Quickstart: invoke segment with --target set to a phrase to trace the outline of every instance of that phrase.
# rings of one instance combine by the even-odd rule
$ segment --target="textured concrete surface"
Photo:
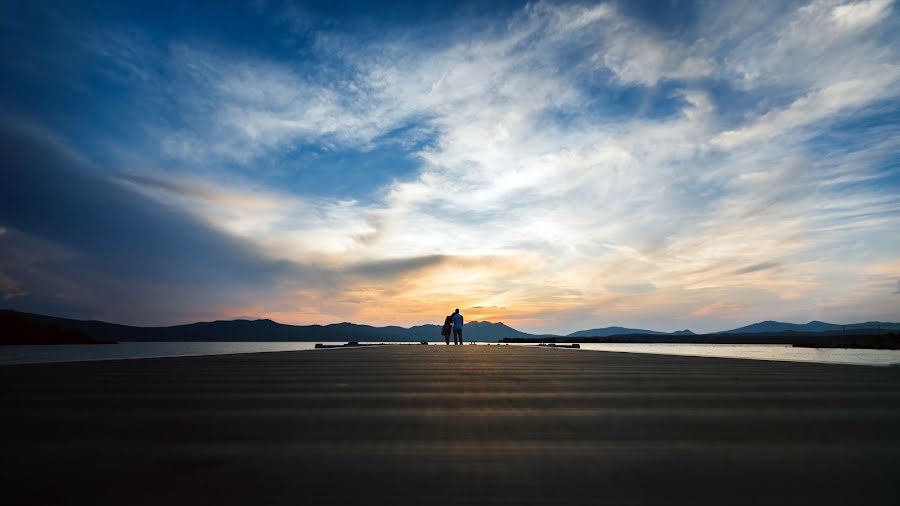
[[[502,346],[388,346],[373,348],[0,367],[0,496],[5,504],[487,504],[895,504],[900,494],[900,369],[628,354]]]

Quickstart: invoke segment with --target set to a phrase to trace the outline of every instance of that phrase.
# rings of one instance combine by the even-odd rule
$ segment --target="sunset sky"
[[[762,320],[851,322],[900,320],[900,13],[894,0],[783,2],[386,2],[110,2],[13,2],[0,4],[0,148],[3,154],[0,198],[0,307],[148,326],[248,316],[298,324],[350,321],[375,325],[437,323],[456,306],[470,320],[502,321],[525,332],[562,332],[615,325],[664,330],[717,331]]]

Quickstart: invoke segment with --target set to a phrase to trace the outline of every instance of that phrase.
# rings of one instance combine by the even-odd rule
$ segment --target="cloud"
[[[715,69],[710,57],[704,50],[678,41],[666,40],[640,26],[629,24],[622,19],[613,25],[605,28],[607,41],[594,56],[594,61],[613,72],[620,83],[653,86],[663,80],[679,80],[704,78],[711,75]]]
[[[711,316],[718,316],[720,317],[724,315],[739,316],[745,313],[746,309],[739,304],[733,302],[721,301],[700,308],[691,313],[694,317],[707,318]]]
[[[639,283],[637,284],[611,285],[607,287],[611,292],[635,294],[651,292],[657,288],[651,283]]]
[[[399,259],[381,260],[363,263],[354,266],[350,269],[350,273],[360,275],[367,278],[384,279],[391,279],[403,275],[417,272],[444,263],[447,258],[441,255],[431,255],[419,257]]]
[[[867,103],[892,95],[900,77],[900,64],[872,69],[877,74],[864,78],[859,78],[832,84],[824,89],[811,92],[796,100],[786,108],[770,111],[751,124],[735,130],[726,131],[713,138],[712,143],[719,148],[731,149],[748,142],[768,140],[791,129],[804,126],[852,107],[859,107]]]
[[[779,264],[775,262],[762,262],[745,267],[735,270],[735,274],[744,274],[762,271],[775,269],[779,267]]]
[[[893,4],[893,0],[869,0],[867,1],[846,3],[833,7],[830,11],[832,21],[845,30],[858,30],[867,28],[883,20],[890,12]]]
[[[167,104],[174,117],[140,117],[155,157],[103,180],[104,194],[125,196],[78,223],[110,221],[116,235],[131,236],[111,216],[119,206],[151,225],[134,243],[171,262],[161,265],[146,259],[165,276],[171,263],[198,279],[212,279],[215,271],[239,273],[253,288],[272,284],[279,289],[263,304],[231,304],[233,314],[261,314],[298,321],[322,318],[414,323],[430,321],[433,307],[478,307],[486,315],[545,332],[633,322],[632,326],[709,330],[742,314],[804,317],[848,283],[860,283],[853,302],[885,289],[864,285],[859,265],[897,257],[897,245],[885,239],[898,229],[896,128],[888,121],[861,134],[858,129],[897,107],[899,70],[892,1],[775,3],[760,6],[730,2],[697,7],[697,22],[670,32],[649,28],[615,5],[532,4],[503,19],[448,31],[436,26],[412,32],[387,25],[379,34],[308,28],[316,22],[303,12],[302,32],[313,40],[311,61],[221,49],[210,42],[173,40],[155,55],[129,44],[127,52],[105,52],[104,58],[125,59],[146,82],[158,83],[153,68],[163,68],[168,86],[135,87],[138,101]],[[295,159],[298,151],[373,153],[387,146],[401,149],[417,168],[382,182],[367,195],[313,196],[289,177],[307,169]],[[55,228],[41,231],[43,221],[71,222],[28,202],[15,203],[35,213],[33,222],[18,221],[22,230],[61,244],[88,247]],[[124,264],[128,251],[95,232],[96,256],[124,273],[140,267],[140,262]],[[210,261],[188,259],[190,251],[212,251]],[[685,324],[689,315],[704,319],[705,329]],[[33,192],[49,192],[31,181]]]
[[[134,322],[169,321],[247,297],[259,296],[260,291],[278,285],[279,279],[289,278],[296,282],[314,283],[327,276],[327,272],[271,259],[254,246],[211,229],[175,208],[164,206],[117,185],[42,133],[5,123],[0,126],[0,145],[6,157],[4,184],[0,190],[0,218],[8,229],[0,241],[4,276],[30,293],[29,309],[50,311],[66,300],[81,307],[77,315],[85,315],[87,306],[99,314]],[[41,300],[55,301],[52,306],[40,305]]]

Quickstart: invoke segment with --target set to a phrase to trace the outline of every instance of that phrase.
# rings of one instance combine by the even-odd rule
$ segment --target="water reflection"
[[[103,360],[250,353],[293,351],[313,351],[315,342],[126,342],[113,345],[0,346],[0,365]],[[900,363],[900,350],[822,349],[799,348],[783,345],[672,344],[667,343],[581,343],[581,351],[606,351],[768,360],[888,366]],[[479,343],[480,345],[497,343]],[[430,343],[441,346],[445,344]]]
[[[19,364],[147,358],[269,352],[313,350],[316,343],[308,342],[125,342],[111,345],[56,345],[34,346],[8,346],[0,347],[0,365]]]
[[[789,345],[744,345],[698,344],[642,343],[581,343],[581,350],[678,355],[786,361],[886,366],[900,363],[900,350],[840,349],[795,348]]]

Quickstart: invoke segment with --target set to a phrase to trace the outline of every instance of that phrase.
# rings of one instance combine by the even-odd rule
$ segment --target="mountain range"
[[[606,337],[616,335],[633,335],[637,334],[644,335],[696,335],[688,329],[672,332],[664,332],[640,329],[633,329],[614,326],[609,327],[577,331],[566,335],[566,337]]]
[[[86,336],[101,340],[124,341],[342,341],[436,341],[444,339],[440,335],[441,326],[433,324],[415,326],[408,328],[396,326],[377,327],[350,323],[341,323],[325,325],[291,325],[278,323],[268,319],[246,320],[223,320],[162,327],[143,327],[123,325],[94,320],[77,320],[43,315],[2,310],[3,313],[15,313],[31,321],[64,329],[76,330]],[[519,331],[501,323],[474,321],[465,324],[465,336],[466,340],[495,341],[508,337],[536,337],[530,334]]]
[[[803,332],[813,332],[817,333],[832,332],[839,332],[866,330],[873,331],[877,330],[886,331],[900,330],[900,323],[881,322],[875,321],[843,325],[828,323],[820,321],[814,321],[804,324],[796,324],[773,321],[764,321],[728,331],[729,334],[751,333]]]
[[[396,326],[378,327],[348,323],[303,326],[282,324],[268,319],[246,320],[222,320],[161,327],[142,327],[123,325],[94,320],[77,320],[1,309],[1,313],[12,314],[43,325],[51,325],[64,330],[73,330],[95,339],[113,341],[408,341],[441,341],[440,325],[428,324],[407,328]],[[531,338],[554,337],[579,338],[600,338],[612,336],[668,336],[665,341],[676,339],[687,343],[695,334],[688,329],[672,332],[667,332],[619,327],[609,327],[577,331],[564,336],[538,335],[522,332],[499,322],[475,322],[465,324],[465,336],[466,340],[495,341],[506,338]],[[840,325],[817,321],[801,324],[766,321],[715,334],[741,334],[748,335],[796,333],[820,334],[837,332],[890,331],[900,330],[900,323],[874,322]]]

